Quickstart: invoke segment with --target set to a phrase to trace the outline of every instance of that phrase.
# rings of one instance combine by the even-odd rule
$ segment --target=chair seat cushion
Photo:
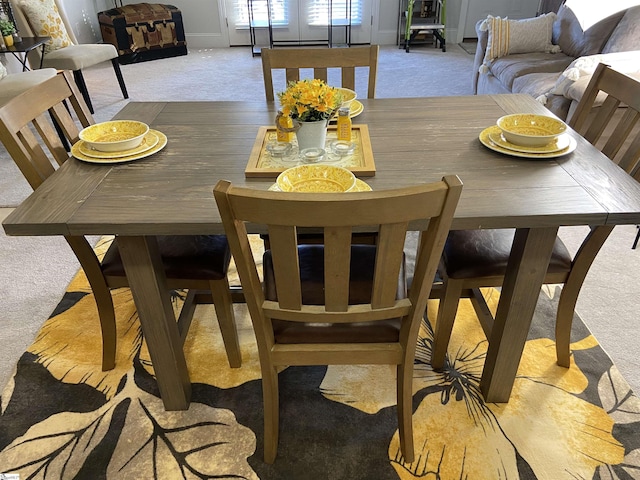
[[[515,229],[487,229],[485,230],[456,230],[450,232],[445,245],[443,256],[443,263],[448,277],[455,279],[501,276],[505,275],[507,265],[515,233]],[[555,273],[568,272],[571,267],[571,255],[561,240],[557,237],[547,273]]]
[[[45,69],[9,74],[0,80],[0,105],[4,104],[16,96],[41,83],[51,78],[55,77],[56,73],[57,73],[55,69],[49,68]]]
[[[400,318],[381,321],[337,324],[296,322],[277,320],[273,320],[274,335],[277,343],[349,343],[394,342],[399,341]],[[324,245],[300,245],[298,249],[302,292],[302,302],[306,305],[324,305]],[[372,283],[375,263],[376,247],[371,245],[352,245],[351,254],[349,305],[371,303]],[[277,301],[271,251],[267,249],[263,259],[265,299],[273,301]],[[404,264],[398,280],[398,298],[406,298],[406,278]]]
[[[230,262],[231,255],[226,236],[222,235],[213,235],[209,236],[158,236],[158,244],[167,279],[220,280],[226,276]],[[116,238],[105,255],[102,262],[102,272],[108,276],[126,276],[119,252]]]
[[[79,44],[65,47],[45,54],[43,61],[43,67],[50,67],[62,70],[79,70],[116,58],[118,55],[116,48],[111,44]]]

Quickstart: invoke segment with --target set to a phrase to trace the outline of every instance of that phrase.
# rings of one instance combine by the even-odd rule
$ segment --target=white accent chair
[[[113,68],[124,98],[129,98],[118,60],[118,51],[112,44],[79,44],[64,12],[60,5],[58,0],[50,0],[52,5],[57,6],[57,12],[52,8],[50,15],[59,14],[60,22],[55,22],[60,25],[60,30],[65,29],[71,44],[54,50],[47,50],[43,57],[39,48],[29,53],[29,63],[33,69],[40,68],[54,68],[58,70],[69,70],[73,72],[75,82],[92,114],[94,112],[82,70],[108,60],[112,62]],[[37,27],[37,20],[28,16],[29,8],[25,5],[36,0],[11,0],[14,14],[19,29],[23,36],[50,36],[50,33]]]

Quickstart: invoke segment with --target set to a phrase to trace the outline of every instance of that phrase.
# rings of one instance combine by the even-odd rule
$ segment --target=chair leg
[[[431,363],[433,369],[438,370],[443,368],[446,354],[457,311],[462,289],[463,281],[447,278],[443,283],[443,294],[440,300],[435,328],[432,350]]]
[[[123,98],[128,99],[129,97],[119,63],[117,57],[111,60],[115,74],[122,92]]]
[[[413,365],[405,365],[405,363],[400,363],[397,369],[397,409],[399,434],[401,450],[405,461],[410,463],[414,461],[414,447],[412,417],[413,413],[412,398]]]
[[[113,301],[110,290],[102,273],[99,261],[92,247],[87,241],[85,237],[79,236],[67,236],[65,238],[77,257],[86,275],[92,289],[98,312],[102,336],[102,371],[112,370],[115,366],[115,361],[117,337],[115,315]]]
[[[264,459],[265,463],[272,464],[275,460],[277,453],[279,430],[279,399],[278,376],[276,367],[270,364],[261,368],[262,374],[263,398],[264,420]]]
[[[584,241],[574,258],[571,271],[563,287],[559,300],[556,321],[556,352],[558,365],[569,368],[571,353],[570,348],[572,323],[578,297],[585,278],[597,254],[612,231],[614,226],[602,226],[593,228]]]
[[[92,105],[86,85],[83,75],[81,70],[74,70],[73,72],[75,81],[77,86],[81,93],[92,115],[95,113]]]
[[[210,282],[210,288],[220,329],[227,354],[229,365],[233,368],[237,368],[241,366],[242,361],[236,325],[234,318],[233,305],[228,281],[225,276],[223,279]]]

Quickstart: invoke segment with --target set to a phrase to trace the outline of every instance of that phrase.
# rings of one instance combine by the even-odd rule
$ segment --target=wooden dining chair
[[[335,68],[341,68],[341,86],[355,91],[356,87],[355,80],[356,67],[368,67],[368,89],[367,98],[375,98],[375,92],[379,45],[373,45],[366,47],[334,48],[292,48],[262,49],[261,54],[265,92],[267,101],[274,101],[273,70],[286,70],[286,82],[300,80],[300,69],[313,69],[313,77],[328,82],[328,69]],[[282,91],[287,86],[283,84]]]
[[[487,339],[491,338],[493,318],[480,291],[479,287],[496,287],[502,285],[514,237],[514,230],[464,230],[451,232],[446,243],[439,271],[443,279],[443,292],[436,321],[434,342],[431,361],[434,368],[439,369],[445,365],[447,349],[460,297],[470,296]],[[637,181],[640,180],[639,168],[640,150],[640,82],[603,64],[599,64],[576,110],[568,123],[575,130],[591,143],[600,147],[602,152]],[[559,237],[556,242],[544,282],[548,284],[564,284],[559,300],[556,321],[556,342],[557,364],[569,368],[571,354],[570,347],[572,323],[576,304],[582,285],[592,263],[612,230],[614,226],[593,226],[573,259]],[[589,165],[583,165],[584,171],[575,173],[588,175]],[[604,103],[597,107],[604,96]]]
[[[414,357],[419,329],[441,252],[462,188],[462,182],[455,176],[446,176],[440,182],[387,191],[339,194],[318,194],[269,192],[238,188],[225,181],[217,182],[214,194],[239,273],[257,340],[262,376],[264,411],[264,460],[272,464],[277,454],[279,416],[278,371],[280,367],[298,365],[391,364],[397,366],[397,395],[400,442],[405,461],[413,461],[414,455],[412,427],[412,381]],[[411,290],[407,297],[403,247],[410,222],[418,222],[423,230],[417,253],[416,269]],[[261,283],[244,222],[262,226],[270,235],[270,249],[265,252],[263,260],[264,286]],[[379,238],[378,245],[353,245],[351,239],[353,229],[377,228]],[[324,235],[324,244],[299,245],[297,233],[299,228],[315,228]]]
[[[83,127],[95,123],[69,71],[63,72],[16,97],[0,107],[0,139],[30,185],[35,191],[61,165],[69,160],[69,155],[51,121],[50,116],[57,123],[61,134],[72,144],[79,140],[79,122]],[[214,303],[229,362],[232,367],[240,367],[241,357],[233,313],[231,295],[226,275],[230,260],[230,251],[225,235],[217,236],[169,236],[157,237],[169,289],[190,289],[178,320],[183,342],[193,314],[195,302]],[[102,370],[114,369],[116,353],[116,328],[114,307],[110,289],[129,286],[118,249],[117,236],[100,262],[87,238],[80,236],[65,236],[66,240],[76,255],[90,283],[97,305],[103,341]]]

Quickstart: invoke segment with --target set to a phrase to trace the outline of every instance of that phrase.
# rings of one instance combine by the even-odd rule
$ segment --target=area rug
[[[193,388],[191,407],[185,412],[164,412],[129,289],[114,290],[119,335],[117,367],[108,373],[100,371],[100,337],[94,301],[83,273],[79,273],[27,352],[20,359],[14,376],[2,393],[0,424],[0,473],[18,473],[20,479],[185,479],[208,478],[261,479],[622,479],[640,478],[640,402],[577,315],[574,328],[573,361],[570,370],[556,366],[553,333],[557,290],[543,290],[509,403],[501,404],[484,403],[478,386],[487,345],[468,300],[461,304],[444,372],[433,372],[429,363],[437,301],[429,302],[428,319],[423,322],[415,363],[413,416],[416,460],[406,464],[399,450],[395,402],[395,369],[384,366],[334,367],[290,367],[281,371],[280,439],[277,459],[273,465],[263,463],[261,382],[258,358],[249,316],[244,305],[235,305],[243,358],[242,368],[229,369],[212,307],[199,306],[184,347]],[[484,293],[494,309],[499,292],[489,289]],[[173,292],[175,310],[180,307],[184,292]]]

